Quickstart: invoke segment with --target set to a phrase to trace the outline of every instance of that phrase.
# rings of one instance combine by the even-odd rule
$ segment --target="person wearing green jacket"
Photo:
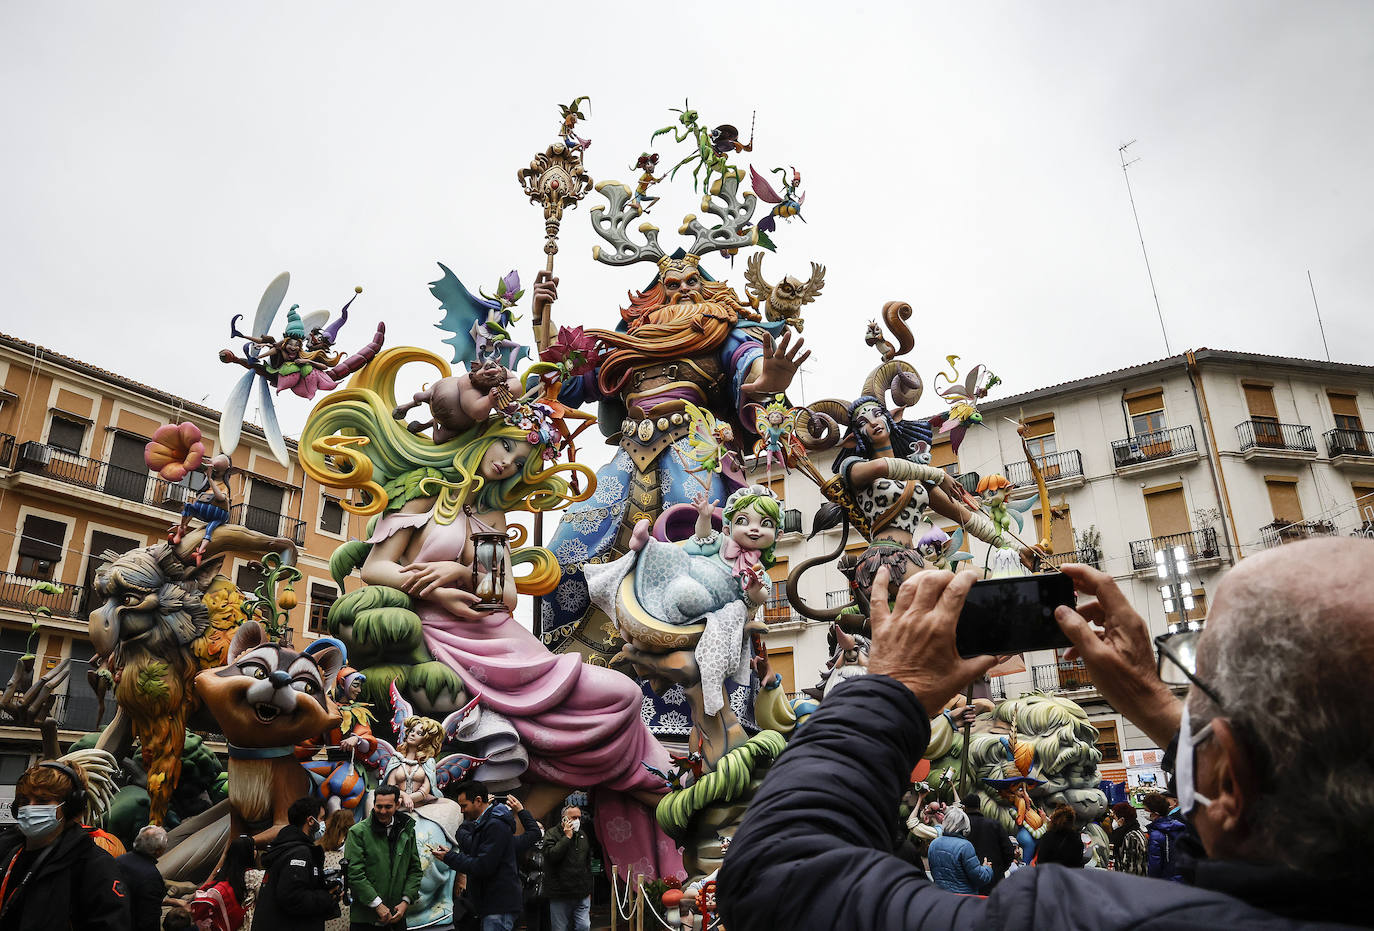
[[[413,818],[398,811],[400,794],[395,786],[383,785],[375,789],[371,815],[350,828],[345,845],[345,856],[349,862],[348,879],[353,898],[350,915],[351,931],[375,928],[405,929],[405,913],[419,893],[421,871]]]

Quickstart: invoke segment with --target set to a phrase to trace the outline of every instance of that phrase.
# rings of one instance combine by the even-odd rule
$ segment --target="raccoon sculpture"
[[[345,660],[340,650],[332,645],[308,655],[269,641],[263,627],[254,620],[241,625],[227,651],[226,666],[201,672],[195,679],[195,690],[216,720],[229,745],[228,788],[231,813],[230,837],[251,833],[260,845],[270,842],[287,821],[287,809],[294,800],[312,793],[311,778],[292,753],[295,745],[341,725],[341,715],[325,684],[334,681]]]

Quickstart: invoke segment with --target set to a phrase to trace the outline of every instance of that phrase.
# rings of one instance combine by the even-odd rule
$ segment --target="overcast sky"
[[[287,303],[334,309],[363,285],[340,348],[352,349],[384,318],[390,343],[441,348],[437,305],[425,287],[443,260],[475,291],[515,266],[528,283],[542,263],[540,213],[521,198],[515,172],[554,138],[559,102],[590,93],[588,168],[596,179],[634,180],[629,165],[687,95],[706,123],[758,121],[754,165],[794,165],[803,172],[807,223],[783,224],[765,274],[802,273],[813,259],[829,266],[825,295],[807,311],[806,337],[817,349],[802,385],[806,398],[852,397],[876,356],[862,343],[863,323],[891,298],[912,302],[922,326],[913,358],[928,385],[949,352],[991,365],[1009,394],[1160,357],[1165,353],[1116,148],[1133,139],[1131,176],[1172,350],[1203,346],[1322,358],[1306,271],[1312,270],[1333,360],[1368,363],[1374,338],[1370,154],[1374,149],[1374,3],[901,3],[557,4],[397,3],[7,3],[0,7],[1,149],[0,330],[218,408],[239,370],[217,363],[233,313],[252,315],[264,286],[282,269],[293,273]],[[627,289],[644,284],[647,267],[613,270],[590,261],[589,200],[565,221],[557,323],[612,326]],[[680,177],[652,213],[668,245],[697,199]],[[310,405],[284,394],[279,405],[287,432],[297,432]],[[717,259],[709,269],[743,287],[741,260],[733,273]],[[680,152],[658,140],[666,165]]]

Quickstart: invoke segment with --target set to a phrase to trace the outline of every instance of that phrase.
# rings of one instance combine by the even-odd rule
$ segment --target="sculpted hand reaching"
[[[800,367],[811,355],[810,350],[803,352],[804,340],[798,336],[795,344],[791,344],[791,331],[787,329],[776,345],[766,333],[763,338],[763,355],[757,377],[742,386],[745,392],[756,394],[772,394],[785,391]]]

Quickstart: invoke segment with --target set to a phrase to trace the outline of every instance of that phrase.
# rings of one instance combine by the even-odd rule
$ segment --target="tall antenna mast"
[[[1167,356],[1172,354],[1160,306],[1136,207],[1129,179],[1128,167],[1140,159],[1134,158],[1128,162],[1125,158],[1125,150],[1137,140],[1133,140],[1118,148],[1133,215],[1135,221],[1154,301],[1164,340]]]
[[[1317,300],[1310,270],[1308,269],[1307,274],[1309,281],[1309,287],[1312,294],[1319,330],[1321,334],[1326,355],[1326,361],[1330,362],[1329,346],[1326,339],[1323,325]]]

